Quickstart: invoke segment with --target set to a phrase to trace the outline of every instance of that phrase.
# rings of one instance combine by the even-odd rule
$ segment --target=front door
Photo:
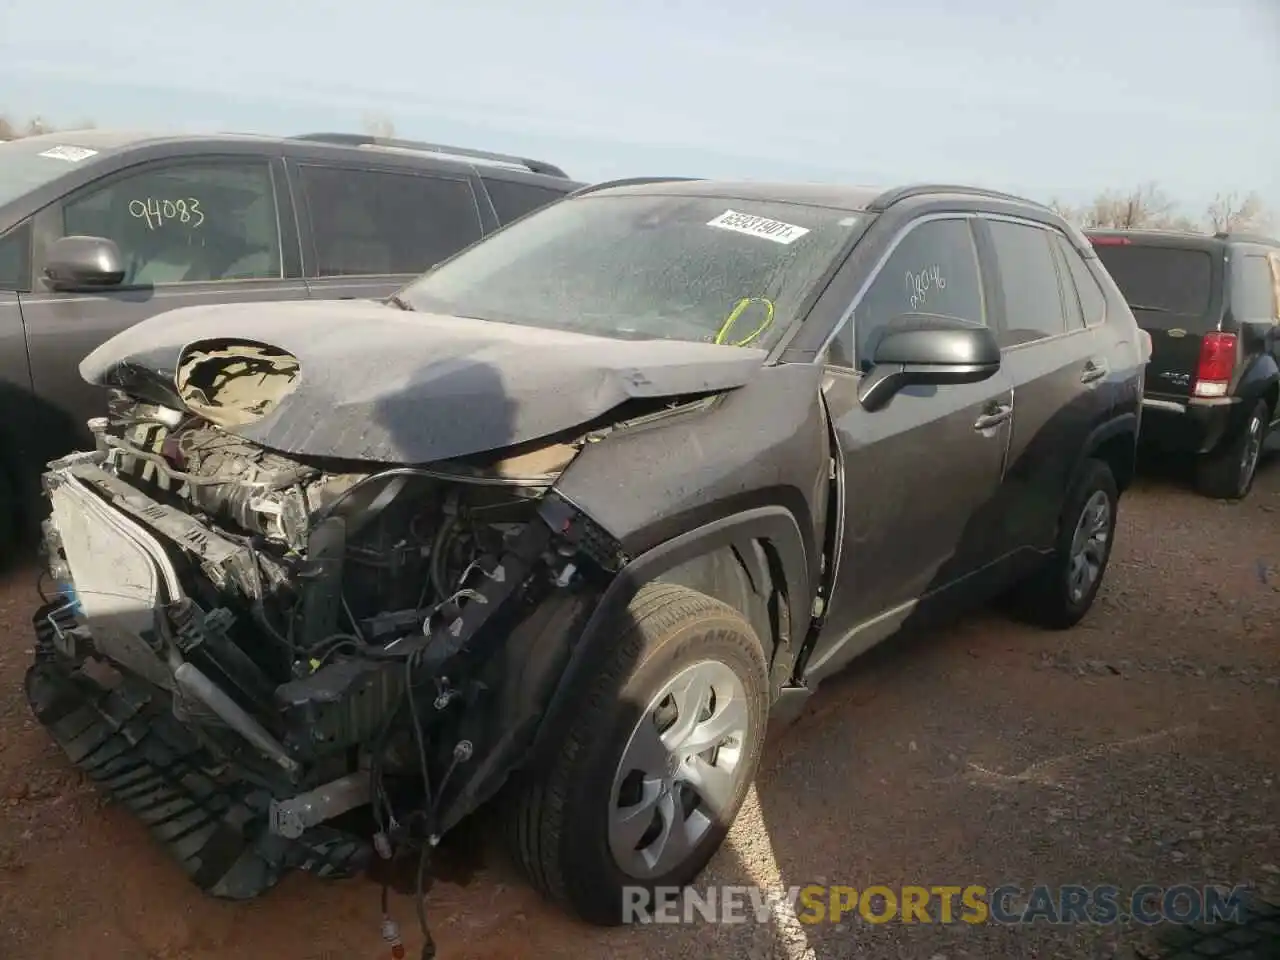
[[[22,300],[30,360],[30,374],[35,396],[62,419],[64,427],[40,455],[42,460],[62,454],[70,444],[87,441],[84,421],[105,412],[105,392],[82,381],[77,366],[85,355],[118,332],[157,313],[199,304],[306,299],[308,290],[300,277],[286,278],[286,262],[297,272],[297,252],[284,249],[277,195],[283,187],[281,173],[268,157],[241,156],[160,161],[129,169],[86,187],[41,212],[36,218],[35,277],[42,277],[43,255],[52,241],[66,235],[104,236],[118,243],[129,273],[118,288],[87,293],[54,291],[41,281]]]
[[[944,591],[985,566],[992,557],[992,539],[987,521],[1000,485],[1014,397],[1003,373],[977,384],[906,388],[878,411],[866,411],[856,398],[860,379],[871,363],[877,341],[894,318],[913,312],[932,312],[985,324],[986,311],[974,239],[966,217],[944,217],[919,221],[902,236],[857,302],[851,323],[840,332],[829,353],[824,395],[839,444],[838,480],[844,509],[836,571],[828,605],[826,625],[806,666],[806,678],[819,681],[926,610]]]

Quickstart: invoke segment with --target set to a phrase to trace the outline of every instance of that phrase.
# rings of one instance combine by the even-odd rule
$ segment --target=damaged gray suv
[[[346,876],[377,854],[424,850],[490,799],[504,813],[516,854],[536,886],[590,922],[620,922],[624,886],[678,886],[693,880],[714,853],[745,797],[769,726],[791,721],[820,682],[880,641],[999,594],[1044,627],[1068,628],[1088,612],[1108,565],[1120,496],[1131,480],[1148,344],[1086,238],[1044,206],[963,186],[915,186],[881,192],[831,187],[643,179],[595,186],[523,218],[415,280],[387,302],[242,303],[177,309],[122,332],[82,361],[82,377],[111,391],[110,415],[90,423],[97,447],[51,463],[43,481],[53,509],[44,533],[54,592],[34,620],[39,643],[25,684],[32,709],[73,760],[140,816],[202,889],[219,897],[254,897],[291,869]]]

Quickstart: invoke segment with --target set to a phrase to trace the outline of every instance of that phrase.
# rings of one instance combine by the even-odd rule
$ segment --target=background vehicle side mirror
[[[865,375],[859,391],[860,404],[869,411],[883,408],[897,392],[910,385],[940,385],[974,383],[986,380],[999,371],[1001,362],[999,345],[990,329],[959,318],[929,314],[907,314],[896,318],[888,325],[874,352],[872,369]]]
[[[126,274],[122,255],[116,243],[110,239],[92,236],[67,236],[54,241],[49,247],[44,270],[45,279],[53,289],[69,291],[112,287],[122,283]]]

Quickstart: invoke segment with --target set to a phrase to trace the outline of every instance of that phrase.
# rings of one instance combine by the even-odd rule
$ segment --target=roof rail
[[[935,194],[956,194],[1014,202],[1045,208],[1045,205],[1020,196],[984,188],[962,185],[922,183],[890,188],[877,196],[866,208],[867,212],[882,213],[890,206],[904,200],[914,197]]]
[[[567,173],[558,166],[538,160],[483,150],[360,134],[322,132],[296,135],[287,139],[347,146],[366,147],[379,147],[410,151],[433,153],[465,159],[474,159],[522,167],[534,173],[569,179]]]
[[[615,187],[670,182],[690,182],[702,180],[706,178],[671,176],[651,176],[647,177],[634,177],[609,180],[583,186],[572,192],[569,196],[579,196],[601,190]]]
[[[1261,245],[1274,246],[1280,245],[1280,240],[1260,234],[1235,231],[1218,231],[1213,235],[1215,239],[1231,242],[1252,243]]]

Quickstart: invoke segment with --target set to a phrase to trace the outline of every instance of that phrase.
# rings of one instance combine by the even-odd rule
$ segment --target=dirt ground
[[[1102,595],[1085,624],[1065,634],[1033,631],[988,612],[924,639],[888,645],[821,690],[806,717],[771,748],[752,799],[704,881],[853,885],[1051,883],[1253,884],[1273,894],[1280,882],[1280,457],[1273,456],[1250,500],[1236,506],[1199,498],[1164,471],[1146,475],[1122,503],[1117,548]],[[101,800],[30,717],[19,686],[29,655],[35,574],[26,570],[0,587],[0,958],[373,960],[389,955],[379,938],[378,889],[366,879],[327,883],[296,875],[259,901],[233,905],[202,898],[131,817]],[[568,921],[519,883],[479,820],[443,853],[446,876],[430,893],[428,908],[441,958],[821,957],[920,958],[1078,958],[1124,956],[1148,934],[1126,926],[869,925],[703,924],[602,931]],[[409,897],[392,901],[413,959],[418,944]]]

